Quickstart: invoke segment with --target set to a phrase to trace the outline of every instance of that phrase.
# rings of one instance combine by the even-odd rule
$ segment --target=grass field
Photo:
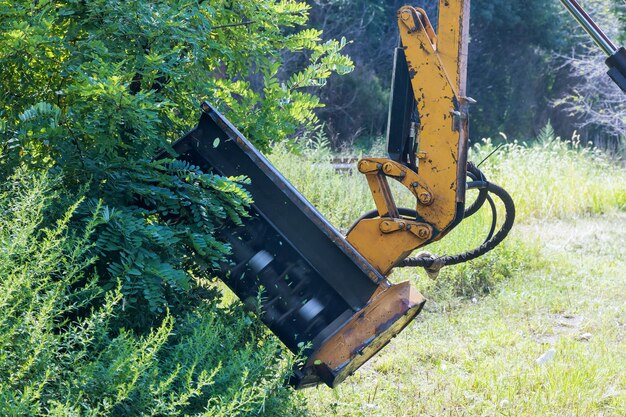
[[[338,389],[318,388],[301,393],[306,404],[306,415],[315,416],[521,416],[626,416],[626,212],[626,171],[600,152],[547,137],[535,146],[508,145],[483,166],[488,177],[508,189],[516,200],[519,216],[512,236],[498,249],[475,262],[444,269],[437,281],[429,280],[421,270],[400,270],[390,277],[396,282],[409,279],[430,299],[418,320]],[[364,180],[357,174],[336,174],[328,162],[327,155],[317,150],[306,154],[309,164],[278,150],[272,158],[280,170],[340,229],[345,230],[353,219],[373,207]],[[439,254],[455,253],[480,243],[488,224],[488,216],[476,216],[429,251]],[[473,159],[479,161],[494,148],[488,141],[473,149]]]
[[[602,218],[591,218],[527,225],[518,228],[517,234],[541,240],[540,256],[544,258],[541,268],[523,268],[517,271],[490,296],[467,299],[430,299],[417,322],[396,338],[387,348],[344,384],[333,390],[323,387],[305,392],[311,416],[419,416],[626,416],[626,230],[626,215],[613,215]],[[548,355],[543,364],[536,363],[542,355]]]

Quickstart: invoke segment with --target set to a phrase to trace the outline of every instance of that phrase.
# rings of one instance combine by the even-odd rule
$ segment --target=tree
[[[468,74],[468,94],[479,102],[471,110],[471,133],[474,140],[494,135],[501,131],[512,137],[524,139],[534,137],[553,115],[549,105],[551,99],[558,96],[560,87],[559,76],[552,61],[552,51],[566,50],[572,43],[569,34],[569,18],[558,2],[548,2],[537,0],[518,2],[506,0],[493,1],[473,0],[471,6],[471,19]]]
[[[325,106],[317,111],[323,121],[332,145],[336,148],[351,146],[359,138],[369,138],[384,135],[387,118],[389,92],[391,79],[393,51],[399,40],[396,19],[396,11],[407,2],[402,1],[380,2],[368,0],[325,0],[309,2],[312,6],[311,21],[315,27],[320,27],[328,38],[345,37],[351,41],[344,50],[355,62],[355,71],[344,77],[331,76],[328,85],[319,93]],[[430,11],[437,10],[427,3],[425,7]]]
[[[69,200],[83,193],[86,199],[73,216],[73,227],[79,227],[99,209],[96,234],[97,270],[105,290],[122,284],[125,323],[140,328],[163,316],[165,309],[185,311],[207,293],[202,284],[228,253],[229,247],[213,235],[223,222],[238,222],[250,200],[244,186],[246,180],[222,178],[171,158],[153,162],[152,158],[160,148],[171,151],[169,144],[196,123],[200,99],[209,98],[264,151],[272,141],[285,140],[298,129],[317,122],[313,110],[321,105],[318,98],[306,89],[323,84],[331,74],[351,71],[351,61],[339,52],[345,43],[333,40],[321,42],[321,31],[303,28],[308,16],[308,5],[295,0],[275,1],[205,1],[158,0],[146,2],[65,0],[54,2],[17,1],[0,3],[0,83],[4,91],[0,101],[0,134],[2,138],[0,173],[5,181],[16,170],[61,172],[63,179],[62,187]],[[289,73],[280,72],[285,50],[303,57],[300,65]]]

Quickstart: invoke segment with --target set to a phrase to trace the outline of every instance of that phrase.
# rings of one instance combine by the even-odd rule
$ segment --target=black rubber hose
[[[488,194],[487,199],[487,200],[490,206],[492,213],[492,220],[490,230],[487,237],[484,242],[486,243],[488,241],[492,238],[495,231],[496,226],[497,222],[497,210],[494,202],[492,198]]]
[[[484,242],[486,242],[491,239],[495,231],[496,226],[497,222],[497,210],[495,204],[493,200],[489,195],[489,191],[487,189],[488,183],[485,179],[485,181],[473,181],[467,184],[467,188],[472,189],[476,188],[480,190],[481,193],[484,193],[485,198],[477,209],[480,209],[483,204],[485,199],[489,203],[492,215],[492,220],[489,232]],[[469,175],[471,179],[475,176],[468,172],[468,177]],[[477,201],[471,206],[474,206],[478,201]],[[469,217],[468,215],[463,218]]]
[[[464,218],[468,218],[477,212],[484,204],[486,200],[488,193],[487,188],[482,188],[484,189],[479,189],[479,194],[475,201],[465,210],[464,214]],[[468,161],[467,166],[467,175],[474,181],[486,181],[486,178],[482,172],[472,163]]]
[[[513,200],[505,190],[495,184],[487,182],[486,189],[491,193],[499,197],[504,204],[505,210],[505,220],[502,226],[496,234],[476,249],[457,255],[438,258],[433,257],[429,258],[425,257],[419,258],[407,258],[400,262],[398,266],[403,267],[431,267],[436,261],[445,265],[452,265],[462,263],[476,258],[483,255],[493,249],[504,240],[512,228],[515,217],[515,208]]]

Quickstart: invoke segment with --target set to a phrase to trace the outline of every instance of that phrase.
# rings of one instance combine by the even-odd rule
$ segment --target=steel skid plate
[[[223,267],[220,277],[245,304],[261,303],[261,319],[292,352],[305,354],[310,359],[296,372],[292,383],[298,387],[315,385],[321,382],[334,386],[355,370],[404,327],[421,309],[425,299],[407,284],[393,285],[373,267],[345,239],[215,108],[205,102],[202,106],[202,116],[197,127],[172,145],[180,158],[198,166],[205,171],[228,177],[245,175],[251,181],[246,187],[254,201],[242,226],[231,226],[220,231],[220,237],[232,246],[231,262]]]

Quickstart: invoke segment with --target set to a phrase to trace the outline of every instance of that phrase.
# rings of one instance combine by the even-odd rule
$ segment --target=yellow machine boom
[[[395,70],[394,83],[402,83],[394,94],[402,94],[404,89],[411,89],[413,99],[401,109],[391,107],[390,114],[417,111],[420,120],[410,121],[409,138],[396,137],[406,133],[406,129],[389,130],[388,141],[399,143],[411,142],[410,151],[415,154],[403,159],[368,158],[359,162],[358,168],[367,178],[378,212],[377,217],[361,219],[352,229],[346,238],[382,273],[387,274],[417,248],[440,239],[462,219],[465,201],[466,169],[468,139],[467,106],[474,101],[465,95],[469,12],[469,0],[440,0],[437,35],[424,9],[405,6],[398,11],[397,20],[402,46],[398,52],[403,58],[396,60],[396,66],[407,66]],[[416,204],[414,220],[400,215],[390,190],[388,179],[397,180],[415,196]],[[408,85],[401,79],[404,73],[408,74]]]

